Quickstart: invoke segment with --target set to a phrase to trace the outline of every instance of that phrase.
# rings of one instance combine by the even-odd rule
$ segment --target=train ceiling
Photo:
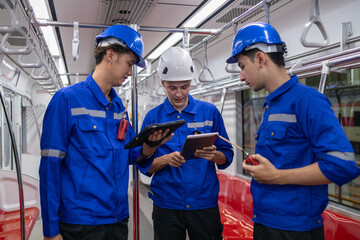
[[[99,25],[110,25],[119,23],[124,24],[134,24],[144,27],[182,28],[185,22],[203,8],[211,0],[75,0],[46,0],[50,16],[50,20],[57,22],[75,22]],[[54,27],[60,51],[60,55],[64,60],[66,72],[74,75],[69,77],[71,84],[85,79],[87,74],[93,70],[94,66],[93,53],[95,36],[103,30],[99,28],[79,28],[79,57],[77,61],[74,61],[72,51],[72,42],[74,35],[74,29],[71,27]],[[227,23],[260,2],[260,0],[231,0],[225,1],[211,14],[206,19],[199,23],[198,27],[210,29],[219,29]],[[172,34],[168,32],[140,31],[145,44],[144,52],[143,56],[148,57],[151,52]],[[20,35],[12,34],[7,43],[14,47],[20,47],[26,45],[25,38]],[[0,1],[0,26],[5,26],[11,24],[5,8]],[[206,35],[192,34],[189,43],[191,46],[201,41]],[[277,0],[272,2],[271,10],[276,8],[293,0]],[[264,10],[260,10],[247,18],[265,16]],[[10,7],[14,7],[16,0],[1,0],[7,2]],[[0,31],[0,40],[4,35]],[[28,19],[22,19],[24,26],[24,22]],[[80,76],[74,76],[77,72]],[[27,31],[25,27],[23,31]]]

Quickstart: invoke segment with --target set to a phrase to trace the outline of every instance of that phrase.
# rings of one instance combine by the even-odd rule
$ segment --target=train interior
[[[254,137],[261,122],[264,110],[263,105],[268,92],[264,90],[255,92],[239,80],[240,68],[235,64],[226,64],[226,59],[230,56],[233,37],[237,29],[250,22],[268,22],[275,26],[287,46],[286,67],[289,75],[297,74],[300,82],[319,90],[329,98],[334,112],[353,147],[358,165],[360,161],[360,20],[359,15],[360,1],[352,0],[148,0],[0,0],[0,89],[2,105],[0,115],[0,239],[42,239],[42,233],[39,190],[40,139],[44,114],[49,101],[58,90],[84,80],[95,68],[93,52],[95,46],[94,39],[104,28],[116,24],[126,24],[138,30],[144,41],[144,57],[147,64],[146,68],[134,67],[132,76],[120,87],[115,89],[123,102],[130,101],[129,110],[134,129],[139,129],[146,113],[164,101],[166,94],[157,73],[158,58],[164,50],[172,46],[183,47],[190,52],[195,65],[197,77],[192,83],[190,93],[194,98],[213,103],[221,112],[230,140],[250,153],[254,153],[256,141]],[[234,147],[234,162],[226,170],[217,170],[220,183],[219,203],[224,229],[223,238],[228,240],[235,239],[252,239],[252,199],[249,187],[251,177],[242,170],[243,153]],[[360,239],[360,176],[342,187],[330,183],[328,189],[330,202],[324,214],[326,239]],[[130,239],[153,239],[151,214],[152,202],[147,196],[151,179],[130,166],[129,193],[129,205],[131,210],[129,226]]]

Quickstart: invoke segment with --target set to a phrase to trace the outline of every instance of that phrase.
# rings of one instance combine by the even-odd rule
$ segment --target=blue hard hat
[[[255,23],[251,23],[240,28],[235,36],[233,41],[232,52],[232,56],[226,60],[227,63],[237,63],[236,55],[242,52],[248,48],[252,45],[258,43],[264,43],[268,45],[276,45],[274,44],[284,45],[285,43],[281,40],[280,36],[274,27],[266,23],[257,22]]]
[[[114,38],[121,40],[121,42],[125,43],[128,48],[130,49],[137,55],[138,59],[135,64],[140,67],[144,68],[146,65],[144,58],[142,57],[143,49],[143,42],[140,34],[132,28],[125,25],[113,25],[105,30],[95,38],[95,41],[98,45],[103,39]]]

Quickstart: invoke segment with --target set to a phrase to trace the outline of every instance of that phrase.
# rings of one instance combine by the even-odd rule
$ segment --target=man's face
[[[115,54],[114,56],[113,73],[114,79],[113,86],[121,86],[127,78],[127,77],[132,76],[132,68],[137,59],[135,54],[131,52],[129,53]]]
[[[240,54],[236,57],[237,59],[237,63],[241,70],[240,73],[240,80],[241,82],[245,81],[246,85],[252,88],[254,91],[258,91],[263,89],[265,84],[261,81],[263,80],[260,76],[260,66],[257,62],[257,55],[254,56],[254,61],[250,61],[252,60],[247,56]]]
[[[188,95],[190,90],[191,80],[187,80],[185,81],[162,81],[162,84],[166,90],[169,101],[176,110],[180,111],[184,109],[187,106],[188,102]]]

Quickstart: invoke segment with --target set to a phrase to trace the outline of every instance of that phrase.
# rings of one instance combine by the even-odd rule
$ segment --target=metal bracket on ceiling
[[[340,49],[341,51],[349,49],[349,44],[348,46],[347,42],[350,36],[352,36],[353,32],[352,31],[352,26],[351,21],[347,22],[343,22],[341,25],[341,36]]]
[[[182,47],[187,51],[189,51],[189,47],[190,37],[189,29],[188,28],[184,28],[182,43]]]
[[[266,22],[266,23],[270,24],[270,6],[271,0],[267,0],[263,2],[265,12]]]
[[[74,22],[73,41],[72,39],[72,52],[73,60],[76,61],[78,60],[79,56],[79,22]]]

